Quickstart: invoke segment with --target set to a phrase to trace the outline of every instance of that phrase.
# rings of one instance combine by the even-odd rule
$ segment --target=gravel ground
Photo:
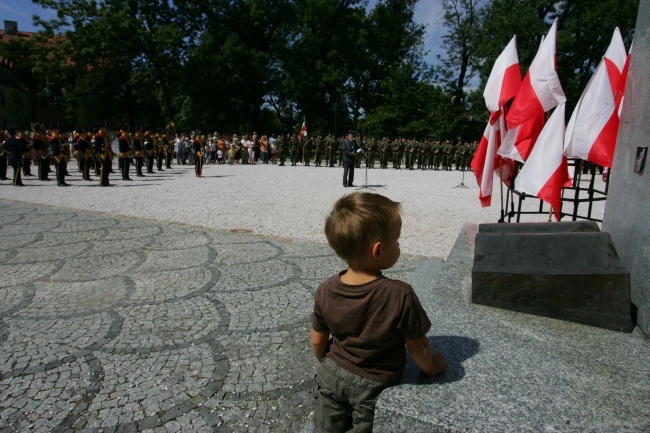
[[[56,182],[41,182],[35,177],[22,178],[27,187],[15,188],[7,181],[0,182],[0,198],[134,217],[176,222],[219,229],[236,230],[283,238],[327,243],[323,232],[324,221],[334,202],[343,195],[354,191],[365,184],[365,168],[357,169],[355,173],[355,188],[342,188],[342,168],[263,165],[205,165],[202,179],[195,178],[193,166],[173,165],[173,169],[137,178],[131,166],[131,182],[122,181],[116,162],[111,177],[112,188],[100,188],[98,180],[85,183],[72,160],[69,164],[68,188],[57,187]],[[446,171],[396,170],[390,168],[368,170],[368,190],[385,195],[403,204],[403,228],[400,242],[403,253],[441,259],[447,258],[461,228],[467,223],[481,223],[496,222],[499,217],[500,194],[496,182],[492,206],[487,208],[480,206],[475,178],[471,172],[465,172],[464,183],[469,188],[455,188],[462,181],[462,171]],[[548,215],[528,215],[521,221],[548,221]],[[536,209],[538,200],[524,200],[526,210]],[[602,201],[594,205],[593,216],[601,218]],[[597,186],[603,187],[601,179],[597,175]],[[14,173],[9,167],[8,178]],[[32,173],[36,174],[37,168],[32,166]]]

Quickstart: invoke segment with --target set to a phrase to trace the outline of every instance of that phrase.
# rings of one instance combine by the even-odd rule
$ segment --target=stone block
[[[569,225],[557,223],[537,224],[538,225],[500,224],[501,231],[492,231],[493,227],[479,227],[475,242],[475,251],[472,275],[472,303],[480,304],[616,330],[629,332],[633,331],[629,273],[621,263],[609,234],[604,232],[563,230]]]
[[[543,223],[534,222],[530,223],[502,224],[504,223],[479,224],[478,233],[501,233],[505,234],[510,233],[563,233],[586,232],[599,232],[600,229],[597,223],[592,221],[573,221],[569,222]]]

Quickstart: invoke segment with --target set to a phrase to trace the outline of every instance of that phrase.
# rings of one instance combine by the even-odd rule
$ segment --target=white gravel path
[[[69,164],[68,188],[58,187],[55,181],[41,182],[35,177],[24,178],[25,188],[12,187],[9,181],[0,181],[0,198],[135,217],[175,222],[221,229],[249,231],[256,234],[326,243],[323,231],[324,220],[336,199],[359,188],[342,188],[342,168],[263,165],[205,165],[202,179],[195,178],[193,166],[174,166],[171,170],[137,179],[131,166],[132,182],[123,182],[115,162],[111,178],[112,188],[100,188],[98,180],[84,182],[72,160]],[[460,171],[435,171],[380,169],[368,170],[369,191],[380,193],[403,204],[403,227],[400,241],[402,253],[443,259],[447,257],[462,227],[467,223],[485,223],[498,221],[500,196],[496,182],[492,207],[480,207],[476,180],[471,172],[465,173],[464,183],[468,188],[454,188],[463,179]],[[355,185],[364,186],[365,171],[363,167],[355,171]],[[526,221],[547,221],[547,215],[527,216]],[[596,205],[593,215],[600,217],[602,205]],[[525,200],[526,205],[536,207],[535,200]],[[9,167],[8,178],[14,172]],[[34,175],[38,168],[32,167]]]

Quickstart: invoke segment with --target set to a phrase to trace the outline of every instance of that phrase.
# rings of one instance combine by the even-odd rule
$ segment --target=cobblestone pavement
[[[119,217],[0,199],[0,432],[28,431],[151,432],[203,431],[300,431],[309,421],[312,405],[310,390],[315,364],[308,342],[313,293],[320,282],[344,266],[329,248],[320,245],[156,221]],[[421,259],[404,255],[389,275],[406,280]]]

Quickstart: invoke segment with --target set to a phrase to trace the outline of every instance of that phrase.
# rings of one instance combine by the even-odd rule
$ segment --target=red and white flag
[[[506,161],[496,154],[506,133],[507,129],[505,121],[505,105],[515,94],[521,82],[521,78],[516,43],[516,36],[514,36],[495,62],[485,88],[484,95],[486,105],[491,114],[490,119],[472,160],[471,167],[479,186],[479,199],[483,207],[490,206],[493,186],[493,180],[495,174],[509,184],[512,165],[511,161]]]
[[[599,64],[584,91],[571,117],[566,130],[564,155],[589,161],[605,167],[612,167],[619,125],[619,115],[616,95],[626,62],[627,55],[622,37],[618,28],[616,28],[607,52]]]
[[[552,206],[556,220],[560,221],[561,205],[561,191],[563,186],[571,185],[571,180],[568,171],[567,159],[563,154],[563,143],[565,132],[565,103],[561,103],[555,110],[539,135],[537,142],[524,166],[515,180],[515,188],[519,191],[538,197]]]
[[[544,127],[544,123],[545,113],[529,119],[522,124],[508,131],[504,138],[501,146],[498,152],[501,156],[515,160],[523,163],[527,160],[539,135]]]
[[[489,77],[483,94],[488,110],[492,113],[500,110],[510,99],[514,97],[521,83],[521,75],[517,51],[516,38],[516,34],[496,60]]]
[[[499,157],[497,154],[501,141],[501,131],[505,129],[505,120],[503,114],[497,118],[493,119],[494,123],[488,122],[471,163],[471,167],[472,171],[476,177],[479,188],[479,197],[482,207],[487,207],[491,205],[491,199],[493,187],[493,181],[495,173],[499,177],[508,185],[510,176],[512,171],[512,164],[504,159]]]
[[[301,127],[300,134],[298,134],[302,137],[306,137],[308,135],[307,130],[306,124],[304,120],[303,123]]]
[[[556,50],[557,18],[543,41],[524,79],[519,87],[507,116],[507,124],[510,129],[522,124],[529,119],[540,115],[566,101],[566,98],[556,71],[555,62]]]

